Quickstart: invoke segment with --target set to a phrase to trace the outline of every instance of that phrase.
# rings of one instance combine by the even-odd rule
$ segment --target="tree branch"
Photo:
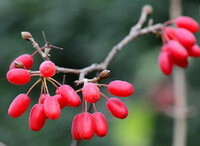
[[[143,7],[141,15],[139,20],[138,23],[131,28],[129,34],[124,38],[116,45],[114,46],[108,54],[107,56],[102,63],[96,64],[98,63],[91,64],[90,66],[80,69],[76,69],[60,67],[57,66],[57,72],[62,73],[68,73],[79,74],[79,80],[81,81],[84,77],[86,75],[91,72],[96,71],[100,71],[108,68],[108,67],[114,59],[119,53],[123,48],[125,46],[131,41],[139,36],[150,33],[157,33],[162,29],[163,25],[161,24],[149,25],[146,27],[142,28],[142,27],[146,20],[148,14],[149,15],[152,11],[152,7],[147,5]]]

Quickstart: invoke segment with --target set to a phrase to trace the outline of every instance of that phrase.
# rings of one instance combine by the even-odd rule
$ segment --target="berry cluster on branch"
[[[165,23],[161,33],[163,42],[163,45],[161,49],[161,52],[158,58],[159,66],[162,72],[166,75],[170,75],[173,69],[174,64],[175,65],[182,68],[186,68],[188,65],[188,58],[191,57],[200,57],[200,48],[196,43],[196,39],[193,33],[197,33],[199,30],[199,24],[193,19],[189,17],[185,16],[181,16],[174,20],[170,20]]]
[[[106,106],[110,113],[117,118],[122,119],[126,118],[128,115],[128,110],[126,106],[122,101],[115,97],[109,98],[107,96],[100,92],[100,87],[105,86],[107,87],[109,93],[115,96],[122,97],[126,97],[132,95],[134,92],[134,87],[129,83],[125,81],[116,80],[111,82],[107,85],[97,83],[101,80],[107,78],[110,74],[110,70],[104,70],[100,73],[98,77],[94,77],[93,79],[88,79],[84,78],[83,82],[79,82],[76,84],[83,84],[82,88],[76,91],[69,85],[63,84],[65,85],[60,84],[57,80],[53,79],[53,77],[56,73],[56,66],[51,60],[46,60],[41,63],[39,67],[39,71],[32,71],[31,68],[34,63],[34,56],[39,52],[38,50],[31,55],[29,54],[24,54],[18,57],[11,63],[10,68],[6,76],[8,81],[13,84],[18,85],[23,85],[29,83],[32,77],[40,77],[30,88],[27,93],[19,94],[12,102],[8,110],[8,114],[13,118],[17,118],[24,114],[27,110],[29,106],[31,101],[29,95],[32,90],[37,84],[41,82],[41,88],[40,97],[38,98],[38,102],[32,108],[29,115],[29,128],[34,131],[38,131],[42,129],[47,119],[54,120],[58,119],[61,114],[61,110],[67,106],[76,108],[82,104],[82,112],[75,117],[72,123],[72,137],[76,140],[88,140],[92,138],[95,133],[98,137],[102,137],[106,135],[108,130],[107,122],[105,117],[102,113],[97,111],[95,104],[99,100],[101,96],[107,98]],[[52,84],[55,88],[55,93],[52,97],[48,88],[48,82]],[[93,104],[94,109],[94,113],[92,114],[89,113],[87,103]],[[22,37],[26,40],[26,35],[31,36],[29,32],[23,32]],[[82,97],[81,99],[77,92],[82,92]],[[43,48],[40,48],[40,52],[44,53],[42,52]]]
[[[63,68],[55,65],[49,58],[51,49],[63,49],[52,45],[48,43],[43,32],[43,36],[46,44],[41,48],[29,32],[22,32],[21,34],[23,39],[31,42],[36,51],[32,54],[24,54],[16,58],[11,64],[6,76],[8,81],[17,85],[23,85],[28,83],[32,77],[40,77],[30,88],[26,93],[20,94],[13,100],[8,110],[9,115],[14,118],[17,118],[27,111],[31,101],[29,95],[31,91],[37,84],[41,82],[41,92],[37,102],[32,108],[29,115],[29,128],[34,131],[38,131],[42,129],[47,119],[55,120],[59,118],[62,110],[65,106],[76,107],[82,105],[82,111],[74,117],[72,124],[72,134],[73,140],[78,140],[71,143],[77,145],[77,141],[91,139],[94,134],[100,137],[106,136],[108,129],[107,121],[105,117],[102,113],[97,111],[95,104],[100,98],[100,96],[107,98],[106,106],[109,112],[116,118],[123,119],[128,116],[128,110],[126,106],[122,101],[115,97],[108,98],[107,96],[100,92],[100,87],[105,86],[107,87],[109,93],[115,96],[124,97],[132,95],[134,91],[134,87],[130,83],[123,81],[118,81],[120,80],[113,81],[107,85],[97,83],[101,80],[106,78],[110,75],[110,71],[106,70],[114,58],[117,56],[124,46],[137,37],[149,33],[156,33],[163,28],[161,24],[152,25],[151,20],[149,20],[149,26],[142,28],[142,27],[146,20],[148,15],[153,11],[152,7],[147,5],[142,9],[142,13],[138,22],[135,26],[132,27],[128,35],[112,48],[102,63],[96,64],[96,63],[82,69]],[[61,84],[52,77],[57,73],[68,73],[79,74],[79,79],[74,83],[77,85],[83,85],[83,87],[76,91],[70,86]],[[35,54],[40,54],[44,62],[41,63],[38,71],[32,71],[31,68],[34,62],[33,58]],[[92,79],[86,79],[85,77],[89,72],[102,71],[99,76]],[[51,96],[48,87],[48,82],[55,86],[55,94]],[[87,103],[93,106],[94,110],[93,114],[90,113]],[[82,98],[80,98],[78,92],[82,92]]]
[[[109,98],[100,91],[100,87],[105,86],[110,94],[119,97],[126,97],[131,95],[134,93],[134,89],[133,85],[125,81],[116,80],[109,83],[108,85],[104,84],[99,84],[99,81],[106,78],[110,75],[110,71],[107,70],[110,64],[123,48],[126,45],[139,36],[150,33],[161,34],[164,45],[159,56],[159,65],[164,74],[168,75],[172,72],[173,64],[177,65],[181,67],[186,67],[188,56],[195,57],[200,57],[200,48],[196,45],[196,40],[192,33],[196,33],[199,29],[198,23],[194,20],[188,17],[183,16],[178,18],[174,21],[169,21],[163,24],[153,24],[153,20],[149,18],[147,27],[142,27],[147,20],[147,16],[153,12],[152,6],[147,5],[143,7],[141,15],[137,23],[131,27],[129,34],[122,39],[119,43],[115,45],[101,63],[95,63],[81,69],[68,68],[57,66],[50,59],[50,53],[51,49],[63,49],[52,45],[48,43],[43,32],[45,43],[44,47],[40,47],[29,32],[22,32],[22,37],[23,39],[31,42],[36,51],[32,54],[24,54],[18,57],[11,63],[10,68],[6,76],[8,81],[13,84],[20,85],[26,84],[35,76],[39,78],[26,93],[20,94],[14,99],[9,108],[8,112],[11,117],[16,118],[20,116],[28,109],[30,102],[29,94],[36,85],[41,82],[41,92],[37,102],[31,109],[29,117],[29,126],[31,130],[38,131],[42,129],[47,119],[55,120],[59,118],[61,113],[61,110],[67,106],[74,107],[78,107],[82,104],[82,111],[73,118],[71,132],[74,140],[71,145],[77,146],[78,141],[91,139],[95,133],[98,137],[102,137],[106,135],[108,131],[108,127],[106,119],[102,113],[97,111],[95,103],[99,101],[100,97],[104,97],[107,99],[106,106],[109,112],[116,118],[123,119],[128,116],[128,110],[126,106],[122,101],[115,97]],[[57,73],[62,73],[66,74],[70,73],[79,75],[78,80],[74,81],[75,85],[82,85],[83,87],[76,91],[69,85],[59,83],[52,77]],[[36,53],[40,55],[44,61],[41,64],[38,71],[32,71],[31,68],[34,62],[33,58]],[[99,76],[92,79],[87,79],[86,76],[92,72],[100,72]],[[48,83],[52,84],[55,88],[55,95],[51,96],[48,87]],[[88,104],[93,107],[94,113],[89,112]],[[176,24],[176,28],[172,27],[171,24]],[[82,92],[81,99],[78,92]]]

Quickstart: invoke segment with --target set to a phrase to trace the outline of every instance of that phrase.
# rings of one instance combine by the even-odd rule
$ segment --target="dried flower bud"
[[[151,14],[153,11],[153,10],[152,6],[148,5],[145,5],[142,10],[143,12],[144,10],[147,14]]]
[[[23,39],[29,41],[30,38],[32,38],[32,35],[28,32],[21,32],[21,35]]]
[[[16,68],[21,68],[25,69],[25,67],[23,63],[18,61],[16,61],[14,65]]]
[[[108,78],[110,75],[110,70],[103,70],[99,75],[100,78],[103,79]]]

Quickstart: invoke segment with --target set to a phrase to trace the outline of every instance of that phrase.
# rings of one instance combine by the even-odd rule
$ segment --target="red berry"
[[[42,94],[39,98],[39,99],[38,103],[43,104],[45,99],[50,96],[47,94]]]
[[[45,123],[47,118],[45,114],[44,109],[42,104],[35,104],[32,108],[30,112],[29,119],[29,128],[34,131],[38,131],[41,130]]]
[[[183,60],[179,60],[175,58],[173,58],[173,63],[182,68],[186,68],[188,65],[188,60],[187,59]]]
[[[196,43],[196,39],[194,35],[189,31],[188,30],[183,28],[180,28],[176,30],[175,35],[177,39],[183,46],[187,48],[191,47]]]
[[[43,77],[53,77],[51,76],[55,75],[56,71],[56,67],[54,63],[50,61],[44,61],[40,66],[39,71],[40,69],[40,73],[41,73]]]
[[[64,98],[59,94],[54,95],[52,98],[55,98],[58,102],[60,106],[61,110],[62,109],[67,106],[67,103],[66,103]]]
[[[171,54],[168,52],[164,51],[160,53],[158,60],[159,66],[162,72],[166,75],[167,75],[171,74],[173,67],[173,60]]]
[[[199,26],[198,22],[197,22],[193,19],[189,17],[185,16],[182,16],[178,17],[175,21],[176,25],[180,28],[184,28],[192,32],[193,33],[195,33],[199,31]]]
[[[194,57],[200,57],[200,48],[196,43],[195,45],[188,49],[187,49],[189,56]]]
[[[57,88],[56,91],[56,95],[60,94],[59,88]]]
[[[94,119],[95,128],[95,132],[97,136],[102,137],[106,136],[106,135],[108,131],[108,125],[105,117],[102,113],[98,112],[93,113],[92,115]]]
[[[128,115],[128,111],[126,105],[120,100],[116,98],[111,98],[107,101],[106,105],[111,114],[117,118],[122,119],[126,118]]]
[[[113,81],[108,84],[108,91],[113,95],[120,97],[126,97],[132,95],[134,93],[134,89],[133,85],[125,81],[115,80],[117,81]]]
[[[90,103],[94,103],[98,101],[100,97],[100,91],[96,84],[92,83],[87,83],[87,85],[86,83],[82,89],[82,92],[84,99]]]
[[[59,92],[64,99],[67,105],[73,107],[77,107],[81,104],[81,100],[77,93],[74,90],[71,86],[67,85],[63,85],[59,87]]]
[[[16,68],[17,69],[12,69],[8,71],[6,77],[9,82],[13,84],[20,85],[26,84],[30,81],[31,77],[29,72],[27,70]]]
[[[44,111],[46,115],[49,119],[54,120],[58,119],[60,117],[61,111],[60,106],[58,102],[55,98],[53,98],[51,96],[47,97],[44,101],[44,105],[43,103],[44,107]]]
[[[71,132],[72,134],[73,139],[78,140],[82,140],[82,139],[79,134],[79,129],[78,128],[79,122],[79,118],[81,114],[77,114],[74,118],[72,122]]]
[[[30,69],[32,66],[34,62],[34,61],[31,55],[29,54],[24,54],[20,56],[15,59],[11,64],[9,68],[11,69],[16,68],[15,66],[15,62],[20,62],[24,65],[26,69]]]
[[[81,114],[78,120],[78,128],[79,134],[82,139],[87,140],[91,139],[93,137],[95,128],[93,118],[91,114],[87,112],[85,112]]]
[[[10,106],[9,105],[8,113],[12,118],[16,118],[22,115],[27,109],[30,103],[30,99],[27,94],[19,94],[12,102]]]
[[[179,42],[172,40],[168,42],[168,46],[170,50],[173,57],[174,58],[178,59],[179,60],[183,60],[187,59],[188,55],[187,51],[186,50]]]
[[[166,44],[164,44],[161,49],[161,51],[162,51],[165,52],[163,51],[170,53],[171,53],[171,52],[168,45]]]
[[[167,39],[166,37],[166,41],[168,39],[173,40],[175,36],[175,32],[176,30],[174,28],[170,27],[165,27],[164,30],[164,35],[166,35]]]

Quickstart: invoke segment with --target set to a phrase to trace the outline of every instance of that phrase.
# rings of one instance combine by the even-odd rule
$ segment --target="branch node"
[[[148,15],[152,13],[153,13],[153,9],[151,5],[146,5],[142,8],[142,12],[143,11]]]

